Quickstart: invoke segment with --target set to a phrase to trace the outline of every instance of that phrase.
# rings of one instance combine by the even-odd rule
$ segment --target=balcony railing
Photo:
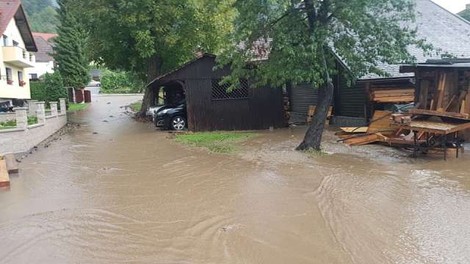
[[[25,68],[34,67],[35,60],[35,56],[22,48],[17,46],[6,46],[2,47],[3,51],[3,54],[4,62],[20,68]]]

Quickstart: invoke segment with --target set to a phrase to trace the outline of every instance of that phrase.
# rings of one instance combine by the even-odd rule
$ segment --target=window
[[[3,46],[8,46],[8,37],[5,35],[2,36],[3,40]]]
[[[222,79],[212,79],[212,99],[215,100],[219,100],[240,99],[244,99],[248,98],[249,94],[249,85],[247,80],[243,79],[241,79],[239,83],[239,87],[231,91],[227,91],[227,89],[231,86],[228,84],[220,84],[221,80]]]
[[[23,81],[23,72],[19,71],[18,72],[18,80],[19,82]]]
[[[15,47],[19,45],[19,43],[18,42],[13,40],[13,46],[15,46]]]
[[[30,79],[33,80],[37,80],[38,78],[38,74],[34,73],[30,74]]]
[[[12,84],[13,83],[12,76],[12,69],[10,68],[6,68],[6,74],[7,82],[8,84]]]

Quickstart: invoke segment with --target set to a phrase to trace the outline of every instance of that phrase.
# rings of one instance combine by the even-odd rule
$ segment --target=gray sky
[[[431,0],[438,4],[452,12],[455,13],[459,12],[465,9],[466,4],[470,4],[470,0]]]

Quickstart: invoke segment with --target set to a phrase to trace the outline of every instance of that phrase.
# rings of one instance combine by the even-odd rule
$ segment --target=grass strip
[[[245,132],[201,132],[199,133],[177,134],[176,137],[176,141],[187,145],[206,148],[211,152],[218,153],[232,153],[236,151],[239,144],[257,135],[255,133]]]

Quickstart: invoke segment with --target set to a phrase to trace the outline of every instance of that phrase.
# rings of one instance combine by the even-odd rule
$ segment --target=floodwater
[[[149,124],[137,123],[126,115],[121,107],[141,98],[130,96],[98,96],[87,110],[70,116],[81,126],[21,161],[21,174],[12,177],[11,188],[0,192],[0,263],[470,263],[470,153],[462,158],[445,162],[440,159],[411,159],[401,152],[378,146],[370,146],[350,148],[334,142],[331,133],[325,134],[327,155],[305,155],[292,150],[302,137],[302,128],[261,132],[259,136],[241,146],[239,154],[227,155],[210,154],[203,150],[182,146],[172,140],[168,133],[157,131]]]

